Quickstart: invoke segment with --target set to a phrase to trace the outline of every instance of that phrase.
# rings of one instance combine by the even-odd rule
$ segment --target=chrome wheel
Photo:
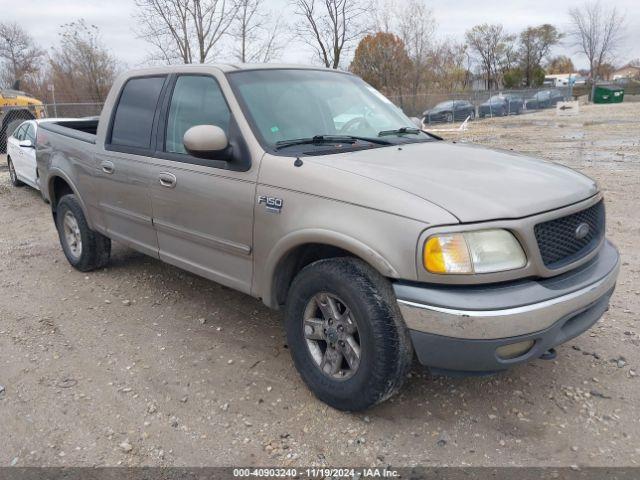
[[[80,229],[76,218],[71,211],[67,211],[64,216],[63,223],[64,238],[69,251],[74,259],[79,259],[82,253],[82,241]]]
[[[324,292],[316,295],[309,301],[305,309],[303,324],[305,340],[310,353],[316,365],[325,375],[337,380],[346,380],[355,374],[360,364],[361,350],[357,324],[348,306],[336,296]]]

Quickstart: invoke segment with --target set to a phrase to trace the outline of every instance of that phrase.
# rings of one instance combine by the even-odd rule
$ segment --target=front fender
[[[340,248],[365,261],[385,277],[399,278],[398,270],[380,254],[361,241],[344,234],[324,229],[310,228],[292,232],[281,238],[275,245],[267,257],[259,284],[263,287],[259,294],[266,305],[272,308],[278,308],[274,283],[278,267],[283,259],[298,247],[307,244],[322,244]]]

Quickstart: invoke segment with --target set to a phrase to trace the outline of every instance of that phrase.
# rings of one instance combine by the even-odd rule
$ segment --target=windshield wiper
[[[353,144],[359,141],[364,141],[376,144],[385,145],[390,145],[390,142],[374,138],[363,137],[347,135],[317,135],[312,137],[279,141],[275,144],[277,149],[285,148],[289,146],[311,144],[316,145],[340,143],[346,143]]]
[[[378,134],[379,137],[386,136],[394,135],[413,134],[418,134],[423,131],[417,128],[407,127],[402,127],[397,129],[380,131]]]

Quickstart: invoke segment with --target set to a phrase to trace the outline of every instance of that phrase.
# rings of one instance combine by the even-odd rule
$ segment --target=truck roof
[[[128,70],[123,74],[127,76],[138,75],[146,75],[186,72],[210,71],[212,69],[216,69],[223,72],[229,72],[247,70],[263,70],[286,69],[326,70],[331,71],[335,70],[320,66],[294,64],[280,63],[238,63],[230,64],[217,63],[213,64],[186,64],[152,67],[140,69]]]

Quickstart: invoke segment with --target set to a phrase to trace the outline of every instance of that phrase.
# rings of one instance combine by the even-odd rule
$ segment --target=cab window
[[[188,129],[197,125],[214,125],[220,127],[228,134],[229,125],[231,114],[218,82],[213,78],[208,76],[186,75],[178,77],[173,91],[167,119],[165,142],[165,151],[169,153],[187,154],[183,142],[183,136]]]
[[[111,134],[111,144],[115,146],[146,150],[150,148],[154,115],[166,76],[158,76],[150,77],[130,78],[123,88],[114,116]]]

